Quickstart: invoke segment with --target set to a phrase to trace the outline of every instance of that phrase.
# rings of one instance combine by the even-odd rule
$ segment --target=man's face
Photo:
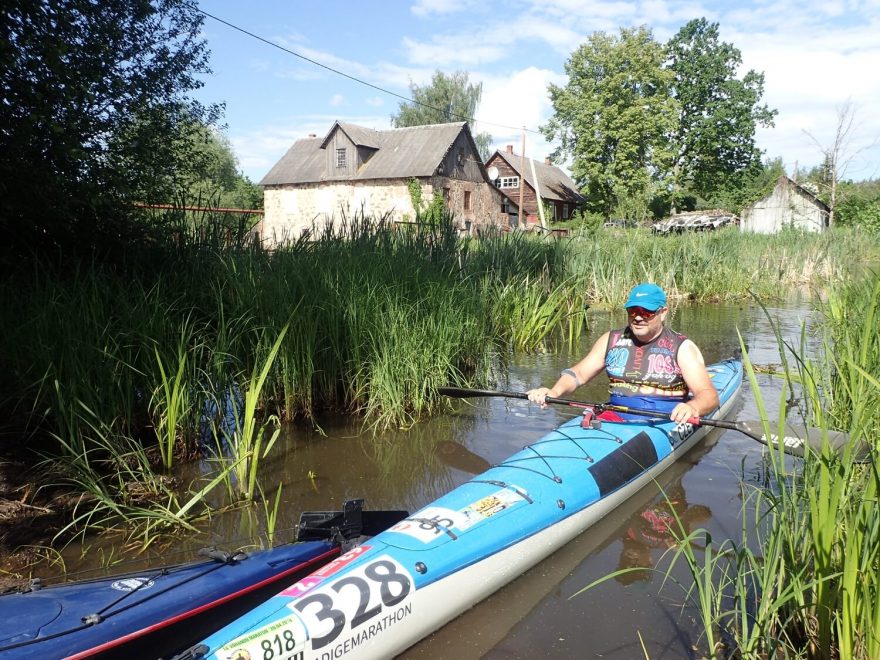
[[[641,341],[649,341],[655,337],[661,330],[669,308],[663,307],[655,311],[648,310],[641,307],[629,307],[627,310],[629,325],[634,336]]]

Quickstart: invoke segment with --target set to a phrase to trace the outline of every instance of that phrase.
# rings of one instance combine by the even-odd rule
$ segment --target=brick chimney
[[[506,146],[506,153],[511,154],[513,154],[513,145],[511,144],[507,145]]]
[[[307,137],[312,138],[316,138],[317,136],[316,134],[312,133],[311,133],[307,135],[309,136]]]
[[[551,165],[553,164],[550,157],[545,157],[545,165]]]

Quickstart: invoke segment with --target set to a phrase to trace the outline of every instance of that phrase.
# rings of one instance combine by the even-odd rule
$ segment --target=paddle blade
[[[818,428],[809,428],[786,424],[784,428],[785,436],[781,439],[783,451],[796,456],[804,456],[805,451],[809,450],[820,454],[827,436],[827,442],[831,450],[843,456],[850,441],[850,436],[844,432],[830,430],[826,432]],[[767,445],[779,446],[780,440],[774,433],[768,443],[761,421],[741,421],[736,424]],[[863,460],[866,455],[866,448],[860,443],[853,449],[852,456],[854,460]],[[775,430],[775,425],[770,424],[771,431]]]
[[[472,452],[462,445],[453,441],[442,440],[436,445],[435,450],[438,457],[443,463],[449,466],[471,474],[481,474],[491,467],[490,463],[484,458]]]

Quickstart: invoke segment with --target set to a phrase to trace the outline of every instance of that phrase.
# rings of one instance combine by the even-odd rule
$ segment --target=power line
[[[449,116],[476,124],[476,119],[455,114],[441,108],[436,107],[399,94],[356,77],[324,64],[247,30],[216,16],[194,5],[189,5],[196,11],[207,17],[225,25],[250,37],[326,70],[353,81],[412,104],[419,105],[433,110],[445,113]],[[479,123],[511,130],[522,131],[540,135],[539,131],[522,127],[516,127],[504,124],[486,121],[480,121]]]

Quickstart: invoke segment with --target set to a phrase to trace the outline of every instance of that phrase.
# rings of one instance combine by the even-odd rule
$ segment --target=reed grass
[[[675,559],[686,563],[693,577],[692,599],[700,614],[710,654],[718,657],[847,658],[866,660],[880,657],[880,509],[877,504],[880,487],[877,452],[880,447],[880,381],[874,376],[880,368],[880,343],[875,326],[876,311],[880,305],[880,278],[875,274],[867,279],[848,282],[833,291],[823,309],[826,319],[825,351],[814,361],[779,341],[780,354],[791,353],[792,360],[783,359],[787,369],[797,372],[783,389],[778,428],[765,421],[765,433],[780,432],[785,419],[786,389],[800,387],[802,406],[799,412],[809,424],[822,428],[836,427],[848,430],[854,444],[865,441],[874,451],[868,463],[855,463],[847,450],[842,456],[826,447],[821,453],[811,452],[801,461],[788,460],[779,449],[768,449],[764,481],[756,486],[744,485],[742,538],[737,541],[724,538],[717,548],[704,529],[693,533],[707,535],[707,551],[701,558],[694,554],[683,529]],[[745,355],[745,366],[763,420],[767,418],[752,366]],[[726,650],[719,637],[722,633],[731,641]]]
[[[749,236],[726,230],[708,234],[655,237],[638,230],[559,239],[515,233],[488,234],[479,239],[457,237],[449,217],[400,229],[384,220],[355,213],[270,253],[249,239],[246,226],[211,217],[170,216],[165,220],[170,246],[136,246],[113,265],[86,264],[66,272],[47,267],[16,274],[0,283],[5,351],[0,356],[6,376],[0,384],[4,438],[74,462],[73,471],[93,469],[96,458],[107,454],[104,438],[119,444],[119,453],[158,447],[158,462],[149,451],[139,469],[168,471],[180,457],[194,454],[204,421],[217,442],[229,392],[252,392],[243,409],[231,411],[234,422],[251,416],[239,435],[252,443],[233,460],[242,471],[228,495],[255,494],[259,457],[271,441],[273,421],[313,420],[320,411],[358,414],[372,431],[408,426],[439,409],[437,385],[488,383],[497,364],[510,350],[547,350],[576,343],[584,329],[587,305],[618,305],[635,281],[655,280],[680,300],[714,300],[745,296],[749,290],[762,298],[776,296],[782,289],[838,276],[842,262],[872,259],[874,246],[843,230],[815,236]],[[272,354],[272,367],[263,373],[272,344],[259,337],[278,337],[289,323],[290,330]],[[125,498],[84,478],[101,499]],[[79,412],[102,424],[99,435]],[[821,383],[824,394],[833,383]]]

